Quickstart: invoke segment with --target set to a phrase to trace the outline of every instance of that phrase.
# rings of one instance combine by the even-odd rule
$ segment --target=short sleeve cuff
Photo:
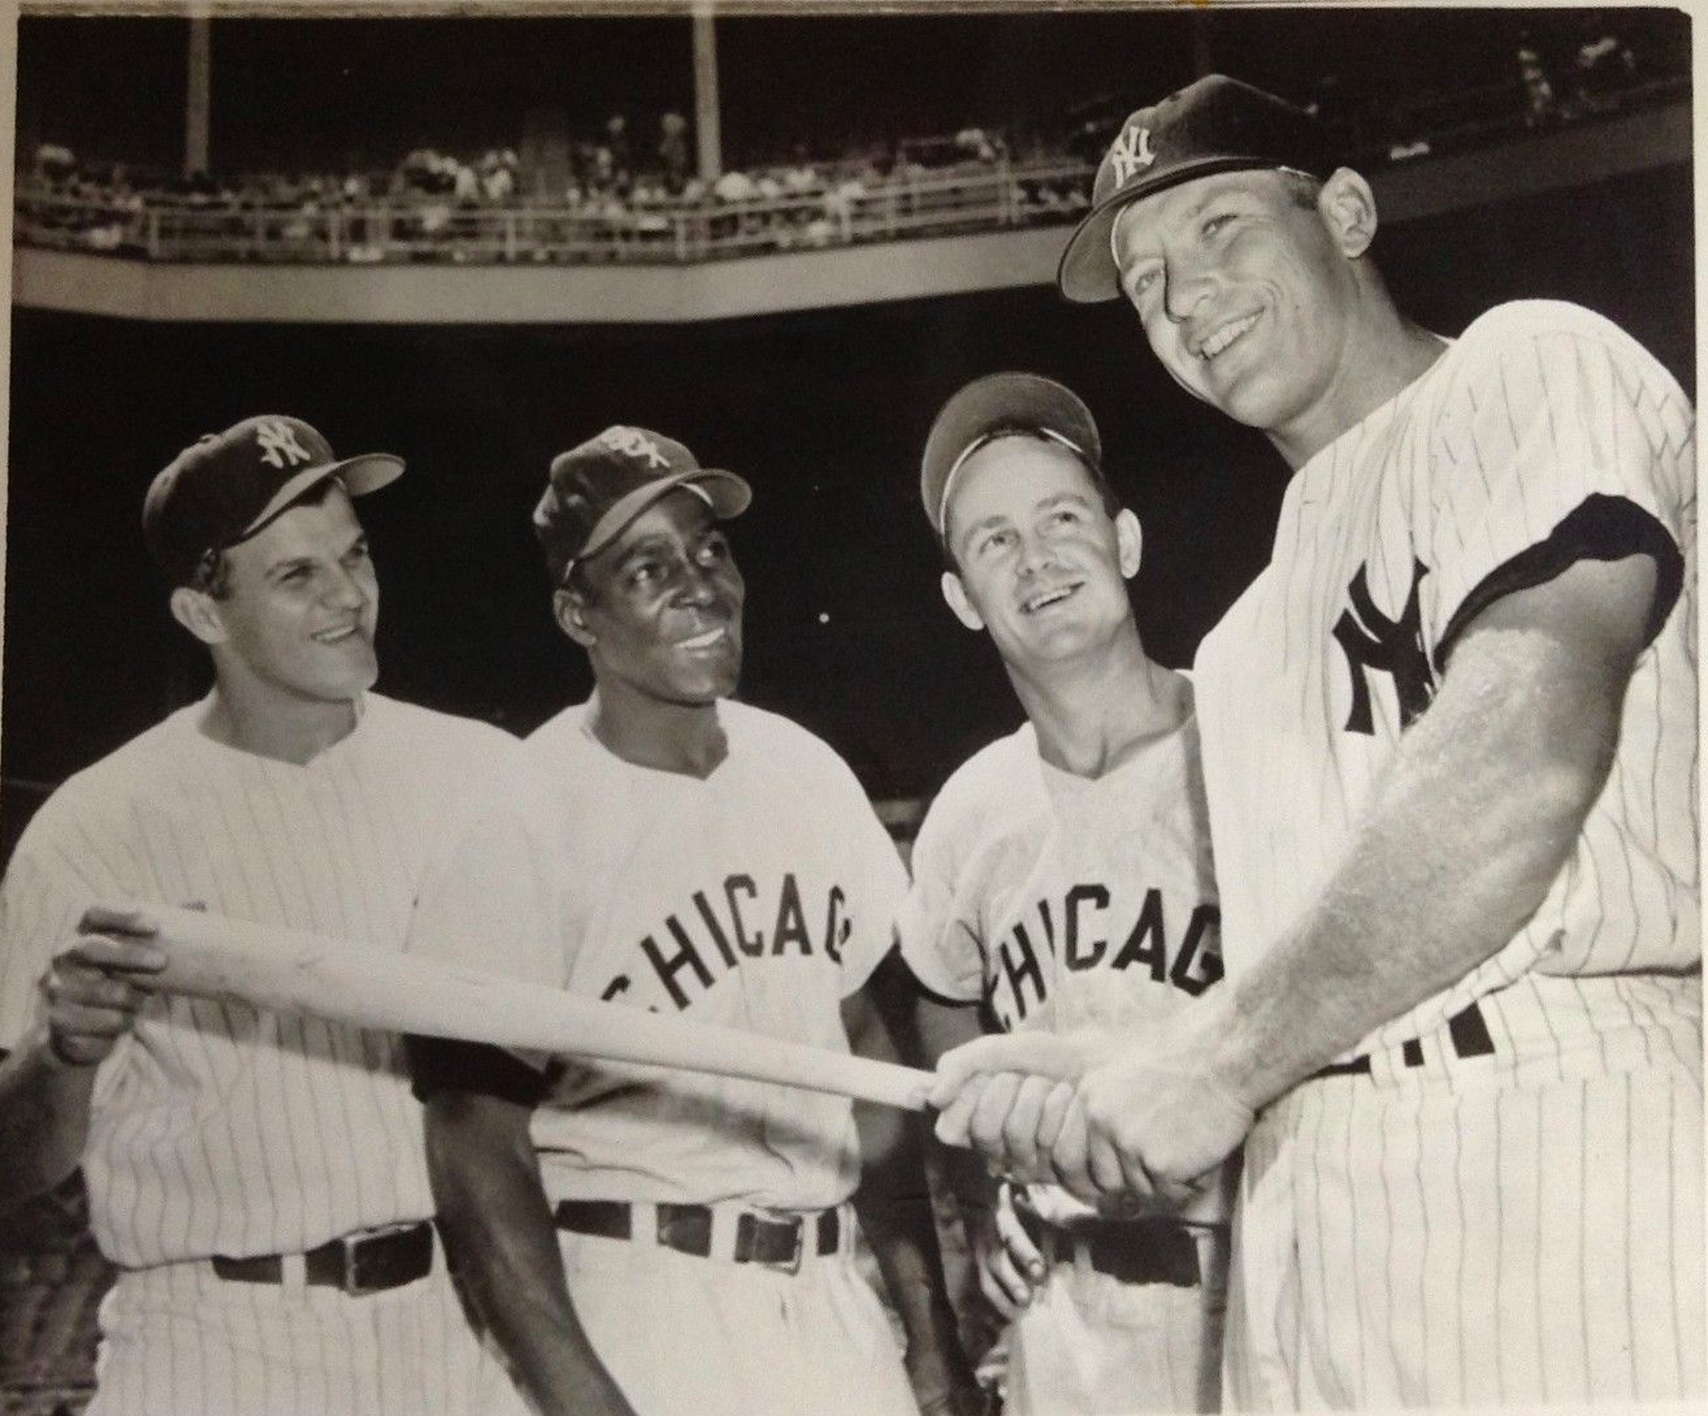
[[[1550,582],[1573,564],[1583,560],[1617,561],[1636,554],[1650,555],[1657,567],[1656,591],[1645,628],[1644,646],[1651,642],[1668,617],[1682,589],[1683,559],[1675,540],[1655,516],[1627,498],[1598,493],[1590,495],[1556,525],[1547,538],[1532,545],[1495,568],[1468,592],[1451,616],[1435,650],[1434,667],[1442,673],[1460,634],[1489,606],[1504,596]]]
[[[449,1091],[473,1092],[530,1107],[538,1105],[549,1092],[554,1081],[552,1064],[540,1071],[509,1051],[487,1044],[410,1035],[406,1041],[413,1091],[418,1100],[425,1102],[438,1093]]]

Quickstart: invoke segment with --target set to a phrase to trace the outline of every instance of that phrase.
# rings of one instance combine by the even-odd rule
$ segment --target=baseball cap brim
[[[951,478],[965,450],[998,429],[1046,429],[1070,443],[1096,465],[1102,461],[1100,435],[1086,405],[1066,387],[1038,374],[1007,372],[985,376],[963,387],[941,408],[928,435],[921,466],[921,494],[931,526],[942,533],[941,514]]]
[[[1122,293],[1111,245],[1111,231],[1121,211],[1137,201],[1200,178],[1228,172],[1280,168],[1274,158],[1234,155],[1220,155],[1177,164],[1148,181],[1142,180],[1119,189],[1091,209],[1071,235],[1058,264],[1057,284],[1065,298],[1077,303],[1096,303],[1115,299]]]
[[[571,562],[586,560],[606,548],[639,516],[652,505],[673,490],[687,486],[705,497],[716,519],[726,521],[742,514],[752,502],[751,486],[736,474],[720,469],[694,468],[649,482],[633,489],[610,506],[594,525],[581,549]]]
[[[258,514],[235,540],[241,541],[255,534],[321,483],[336,477],[351,497],[357,497],[382,488],[401,476],[405,469],[404,460],[392,454],[369,453],[302,470],[281,485]]]

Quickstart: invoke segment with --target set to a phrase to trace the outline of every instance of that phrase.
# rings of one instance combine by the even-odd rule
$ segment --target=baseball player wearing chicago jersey
[[[702,468],[682,444],[643,429],[616,426],[556,459],[535,519],[554,585],[558,625],[590,655],[597,691],[534,733],[418,904],[408,947],[627,1007],[672,1013],[836,1050],[881,1046],[867,985],[887,953],[905,878],[899,857],[846,765],[822,742],[784,718],[728,700],[740,672],[744,586],[720,523],[746,509],[750,487],[732,473]],[[861,1147],[849,1101],[776,1086],[658,1069],[521,1059],[489,1049],[421,1044],[416,1071],[428,1103],[429,1160],[447,1231],[467,1257],[471,1291],[527,1394],[545,1411],[671,1413],[913,1412],[908,1374],[877,1297],[851,1258]],[[874,1168],[895,1204],[862,1204],[861,1216],[908,1328],[911,1373],[934,1407],[977,1391],[959,1358],[919,1161],[919,1127],[910,1124],[912,1144],[888,1147],[906,1163]],[[901,1112],[871,1118],[901,1131]]]
[[[1079,300],[1126,294],[1164,368],[1192,394],[1269,436],[1292,470],[1271,563],[1201,646],[1195,674],[1230,984],[1192,1005],[1172,1037],[1098,1042],[1030,1058],[965,1055],[946,1064],[944,1100],[969,1066],[1007,1066],[1078,1078],[1047,1147],[1075,1187],[1169,1191],[1249,1135],[1226,1341],[1228,1395],[1244,1407],[1698,1399],[1704,1394],[1702,1051],[1696,797],[1693,413],[1674,380],[1622,331],[1583,308],[1540,300],[1497,307],[1449,342],[1403,319],[1370,261],[1376,202],[1308,118],[1269,94],[1214,76],[1130,117],[1100,170],[1094,208],[1063,256],[1062,287]],[[1036,1075],[1016,1095],[1060,1090]]]
[[[415,889],[467,779],[495,764],[512,741],[496,730],[373,695],[377,578],[351,501],[394,480],[403,463],[382,453],[338,461],[317,431],[291,417],[254,417],[188,448],[152,483],[143,512],[148,545],[172,584],[171,612],[212,654],[216,684],[205,700],[179,711],[63,785],[30,821],[0,887],[0,1123],[7,1199],[22,1199],[84,1166],[94,1236],[120,1273],[101,1309],[96,1416],[465,1413],[479,1405],[482,1361],[435,1245],[420,1119],[395,1037],[238,1006],[147,994],[162,954],[127,918],[94,906],[124,900],[196,906],[258,923],[312,930],[399,952]]]
[[[1138,571],[1141,528],[1103,480],[1099,432],[1086,406],[1065,387],[1031,374],[996,374],[968,384],[937,415],[922,462],[922,499],[947,561],[942,590],[957,617],[971,630],[989,630],[1029,722],[977,753],[950,777],[927,814],[912,854],[913,882],[897,927],[903,956],[932,997],[920,1001],[921,1031],[932,1054],[979,1035],[981,1011],[1002,1030],[1151,1029],[1220,979],[1219,927],[1190,682],[1145,656],[1124,581]],[[993,1227],[989,1173],[977,1163],[951,1165],[988,1296],[1013,1318],[1005,1408],[1014,1414],[1217,1410],[1229,1195],[1215,1184],[1185,1207],[1165,1203],[1140,1216],[1107,1199],[1096,1207],[1044,1183],[998,1198]]]

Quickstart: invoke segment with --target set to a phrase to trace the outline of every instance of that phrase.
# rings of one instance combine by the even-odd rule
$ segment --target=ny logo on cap
[[[619,426],[607,430],[600,440],[607,446],[629,457],[645,457],[650,467],[666,468],[670,465],[657,444],[639,429]]]
[[[1150,146],[1150,130],[1131,122],[1123,131],[1110,152],[1118,186],[1124,186],[1139,171],[1155,163],[1156,155]]]
[[[256,425],[256,438],[262,449],[261,459],[276,468],[305,463],[312,461],[312,455],[298,442],[293,429],[282,420],[264,420]]]

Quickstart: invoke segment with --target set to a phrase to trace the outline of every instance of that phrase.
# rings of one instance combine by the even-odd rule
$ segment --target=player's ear
[[[1347,257],[1356,258],[1366,254],[1378,229],[1378,213],[1374,194],[1368,182],[1357,171],[1341,166],[1324,183],[1318,197],[1317,206],[1335,242]]]
[[[172,615],[183,627],[201,642],[210,646],[225,642],[228,636],[217,602],[204,591],[186,586],[181,586],[173,590],[168,602]]]
[[[953,572],[945,571],[941,576],[940,585],[945,600],[955,615],[965,627],[975,632],[982,631],[985,627],[984,619],[970,601],[960,577]]]
[[[554,616],[564,633],[583,648],[591,648],[596,641],[596,637],[588,625],[586,618],[586,600],[580,591],[565,586],[554,593]]]
[[[1137,574],[1142,558],[1142,528],[1134,512],[1123,507],[1116,515],[1114,521],[1118,553],[1118,561],[1122,577],[1129,580]]]

